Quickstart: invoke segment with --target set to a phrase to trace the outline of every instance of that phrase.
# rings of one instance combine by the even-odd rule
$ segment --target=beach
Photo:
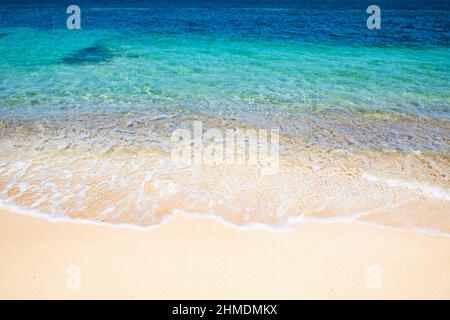
[[[438,236],[396,231],[352,222],[344,223],[304,223],[285,231],[255,230],[240,229],[210,218],[178,215],[161,225],[146,230],[79,222],[49,221],[44,218],[23,215],[2,209],[0,213],[0,298],[5,299],[252,299],[344,299],[450,299],[450,238]],[[69,286],[74,266],[80,270],[79,288]],[[378,274],[380,279],[372,279]]]
[[[448,38],[448,4],[441,1],[380,1],[377,28],[370,28],[368,7],[346,1],[258,2],[223,2],[143,1],[112,2],[87,1],[68,8],[63,2],[50,0],[41,5],[25,1],[7,1],[0,8],[0,298],[98,299],[282,299],[321,298],[450,299],[450,54]],[[76,25],[70,24],[72,8],[80,16]]]

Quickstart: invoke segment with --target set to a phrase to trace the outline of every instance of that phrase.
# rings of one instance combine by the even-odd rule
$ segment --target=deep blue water
[[[254,1],[74,1],[81,9],[81,30],[66,30],[67,1],[2,1],[0,11],[0,112],[20,114],[52,112],[56,110],[68,111],[111,110],[186,109],[215,114],[261,111],[272,113],[334,108],[370,110],[411,114],[444,119],[448,118],[450,101],[448,86],[450,75],[449,26],[450,1],[376,1],[381,9],[381,30],[369,30],[366,26],[366,8],[372,1]]]
[[[367,29],[365,23],[368,16],[365,9],[374,1],[353,1],[329,0],[319,1],[75,1],[82,9],[83,29],[111,29],[129,33],[139,32],[171,34],[176,33],[193,33],[232,38],[285,39],[289,40],[341,44],[388,46],[395,45],[440,45],[447,46],[449,42],[449,17],[450,1],[376,1],[382,11],[382,29],[375,31]],[[24,27],[43,29],[58,29],[65,28],[65,10],[68,5],[67,1],[0,1],[0,28]]]

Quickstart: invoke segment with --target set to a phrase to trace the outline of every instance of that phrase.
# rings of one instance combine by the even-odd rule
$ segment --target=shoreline
[[[9,212],[27,217],[42,219],[50,223],[74,223],[91,225],[115,229],[127,229],[140,232],[149,232],[162,226],[179,217],[189,219],[201,219],[213,221],[239,231],[261,231],[277,233],[287,232],[299,227],[303,223],[326,224],[341,224],[352,223],[388,231],[404,233],[420,234],[439,237],[450,238],[450,234],[432,229],[412,228],[405,228],[379,224],[375,222],[360,220],[356,217],[330,217],[318,218],[302,216],[293,217],[289,218],[280,225],[274,225],[257,222],[248,222],[241,224],[237,224],[230,221],[219,215],[212,213],[206,213],[186,212],[176,209],[170,214],[162,218],[160,222],[156,224],[145,226],[137,224],[127,223],[113,223],[82,218],[65,216],[53,216],[31,209],[26,209],[11,205],[0,204],[0,211]]]
[[[304,222],[290,229],[277,232],[251,229],[237,229],[213,219],[178,215],[150,230],[134,230],[73,221],[49,221],[40,217],[28,216],[0,208],[0,243],[2,254],[0,258],[0,297],[4,299],[31,298],[53,299],[110,298],[138,299],[142,298],[165,299],[268,299],[331,298],[442,299],[450,299],[450,264],[450,238],[431,235],[394,231],[351,222],[324,223]],[[67,289],[73,266],[80,267],[80,289]],[[372,276],[380,274],[379,288],[371,288]]]

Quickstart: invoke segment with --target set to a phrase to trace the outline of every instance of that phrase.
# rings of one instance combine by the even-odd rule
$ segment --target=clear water
[[[151,123],[159,133],[171,130],[192,115],[205,118],[215,126],[219,120],[238,120],[252,126],[280,128],[282,134],[301,140],[306,147],[324,147],[328,150],[357,148],[361,153],[374,149],[382,152],[399,151],[403,160],[347,159],[345,168],[363,162],[365,170],[371,167],[415,185],[436,185],[444,191],[448,188],[450,132],[450,36],[450,1],[376,1],[382,11],[382,30],[368,30],[366,25],[368,1],[302,1],[205,1],[75,1],[81,8],[81,30],[66,30],[66,1],[8,1],[0,0],[0,136],[3,146],[0,176],[1,200],[25,207],[40,208],[43,195],[35,202],[19,201],[13,187],[22,185],[22,196],[37,187],[34,178],[59,186],[54,193],[59,200],[54,206],[47,203],[43,212],[67,212],[68,202],[83,198],[83,211],[95,202],[78,194],[70,179],[63,183],[54,176],[63,170],[72,178],[74,168],[65,166],[74,154],[53,162],[55,155],[38,151],[50,145],[59,150],[101,141],[108,148],[122,144],[140,146],[147,133],[140,122]],[[405,196],[385,185],[363,186],[367,192],[360,199],[374,194],[373,206],[399,202]],[[105,174],[122,166],[122,162],[116,159],[108,168],[90,167],[93,173],[84,181],[101,181]],[[277,190],[269,208],[259,209],[272,214],[286,189],[279,180],[275,180],[272,190]],[[11,174],[19,167],[29,168],[31,162],[33,169],[26,169],[30,177],[11,184]],[[356,181],[342,187],[345,201],[354,201]],[[132,189],[140,185],[139,175],[134,181],[110,180]],[[144,215],[157,200],[146,199],[147,205],[140,214]],[[184,184],[194,194],[205,186]],[[411,160],[411,152],[427,159],[426,169],[422,167],[423,158]],[[332,200],[336,189],[329,186],[329,196]],[[195,201],[201,202],[212,194],[204,194]],[[296,189],[294,178],[289,190]],[[356,206],[352,213],[364,209]],[[393,169],[400,162],[398,173]],[[326,158],[331,163],[337,159]]]
[[[252,1],[245,5],[220,5],[216,2],[195,2],[188,7],[186,2],[120,2],[109,2],[107,7],[104,2],[80,2],[82,13],[82,30],[68,31],[66,25],[65,2],[34,5],[4,3],[0,10],[0,113],[88,112],[95,110],[143,111],[156,108],[169,109],[180,108],[215,114],[226,114],[260,110],[273,113],[336,108],[370,110],[448,119],[450,100],[448,85],[450,74],[449,27],[448,11],[436,9],[443,7],[448,8],[447,2],[428,3],[423,8],[416,4],[417,9],[399,9],[389,3],[382,7],[382,30],[367,30],[365,22],[367,16],[364,3],[352,6],[342,1],[330,1],[318,6],[314,2],[299,5],[290,1],[268,2],[257,7]]]

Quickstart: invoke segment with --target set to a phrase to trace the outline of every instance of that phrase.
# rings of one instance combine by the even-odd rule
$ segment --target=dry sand
[[[38,217],[22,215],[3,209],[0,214],[0,298],[7,299],[23,298],[64,299],[94,298],[209,299],[282,299],[317,298],[429,298],[450,299],[450,238],[438,236],[396,231],[355,223],[303,223],[289,231],[247,230],[239,229],[209,218],[176,216],[166,223],[148,230],[140,230],[79,222],[51,221]],[[80,288],[73,288],[80,270]]]

